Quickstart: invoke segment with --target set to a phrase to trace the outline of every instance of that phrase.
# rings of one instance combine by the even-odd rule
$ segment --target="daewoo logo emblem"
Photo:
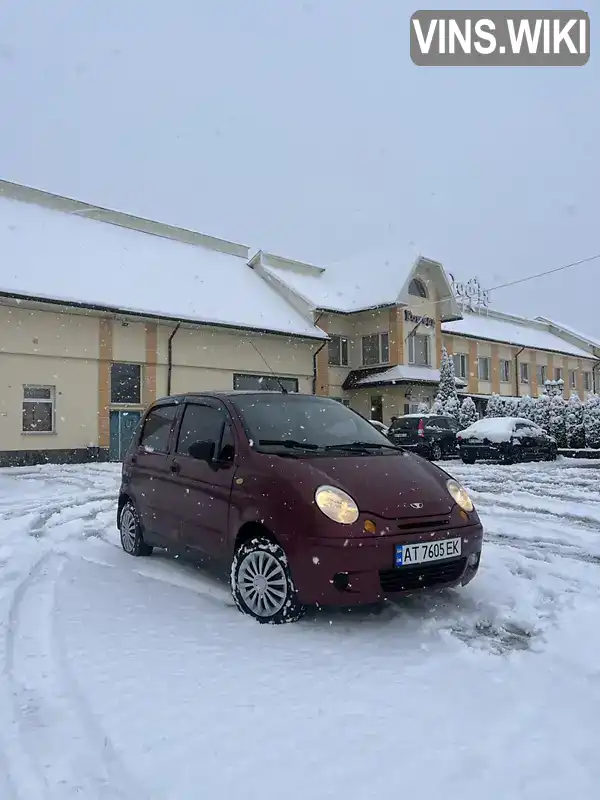
[[[410,506],[415,509],[422,509],[424,504],[422,503],[410,503]]]

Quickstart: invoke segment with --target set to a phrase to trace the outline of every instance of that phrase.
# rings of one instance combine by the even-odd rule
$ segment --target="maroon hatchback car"
[[[133,556],[149,555],[155,545],[180,553],[199,553],[231,563],[231,591],[240,610],[263,622],[279,623],[298,620],[307,606],[368,604],[399,594],[468,583],[478,571],[483,533],[481,524],[468,493],[442,469],[389,443],[367,420],[334,399],[290,393],[231,391],[168,397],[155,402],[144,414],[125,458],[118,507],[118,521],[123,549]]]

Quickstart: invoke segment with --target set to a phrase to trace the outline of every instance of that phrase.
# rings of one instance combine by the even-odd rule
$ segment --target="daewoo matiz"
[[[144,414],[125,458],[118,507],[118,521],[123,549],[133,556],[149,555],[155,545],[181,553],[201,553],[231,564],[231,589],[238,608],[262,622],[280,623],[297,620],[308,606],[370,604],[393,595],[469,583],[479,568],[483,530],[467,491],[438,466],[393,445],[364,418],[334,399],[287,393],[233,391],[168,397],[155,402]]]

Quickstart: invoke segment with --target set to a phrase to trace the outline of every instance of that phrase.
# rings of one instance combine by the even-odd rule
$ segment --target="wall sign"
[[[430,317],[424,316],[415,315],[411,310],[405,309],[404,315],[406,321],[412,322],[416,324],[423,324],[424,326],[434,328],[436,323],[434,319]]]
[[[453,275],[449,272],[453,294],[462,307],[472,311],[485,309],[489,308],[491,301],[489,290],[484,290],[478,279],[474,277],[465,282],[458,282]]]

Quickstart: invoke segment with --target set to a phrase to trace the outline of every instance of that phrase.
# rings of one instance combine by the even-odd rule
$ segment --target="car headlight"
[[[338,488],[332,486],[324,485],[318,488],[315,493],[315,501],[319,509],[330,519],[341,524],[353,524],[358,519],[359,511],[357,504],[350,495]]]
[[[474,510],[474,505],[468,493],[458,482],[453,479],[449,479],[446,484],[448,492],[463,511],[470,512]]]

